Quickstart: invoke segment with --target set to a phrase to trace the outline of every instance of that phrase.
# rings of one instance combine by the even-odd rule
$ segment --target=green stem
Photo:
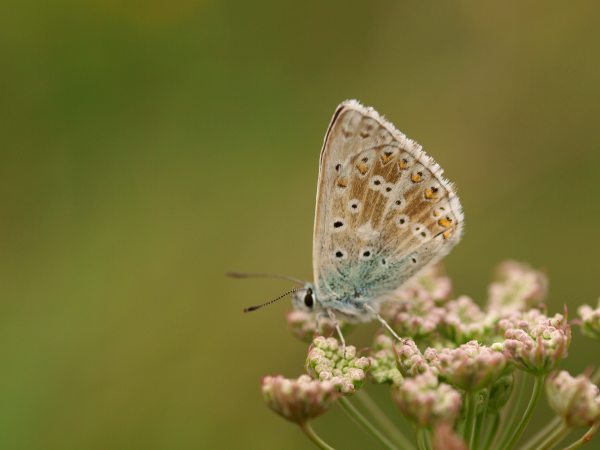
[[[514,433],[508,442],[506,446],[502,446],[499,448],[511,450],[516,444],[530,421],[533,412],[544,386],[545,375],[539,375],[535,377],[535,379],[532,394],[526,409]]]
[[[344,411],[352,418],[357,422],[370,434],[382,444],[387,448],[391,450],[398,450],[398,448],[385,436],[365,417],[356,409],[346,397],[341,397],[338,402]]]
[[[569,446],[564,448],[563,450],[574,450],[579,448],[590,441],[596,433],[600,427],[600,423],[597,423],[591,427],[582,437]]]
[[[475,422],[475,427],[473,439],[473,443],[470,448],[476,449],[479,448],[479,443],[482,431],[485,425],[486,420],[488,416],[488,407],[490,390],[486,390],[485,395],[486,395],[485,399],[481,413],[476,415]]]
[[[427,448],[425,440],[424,429],[419,427],[416,431],[416,437],[418,450],[427,450]]]
[[[424,429],[423,431],[424,439],[427,450],[432,450],[433,446],[432,441],[432,433],[430,429]]]
[[[369,413],[371,418],[375,421],[400,448],[408,450],[414,450],[414,446],[385,414],[373,400],[367,392],[364,389],[357,392],[355,396]]]
[[[550,434],[546,439],[536,450],[548,450],[555,446],[559,442],[570,432],[570,429],[566,426],[567,425],[563,423]]]
[[[514,429],[520,413],[528,380],[525,372],[520,371],[516,374],[516,378],[515,380],[516,386],[509,400],[509,402],[504,409],[504,413],[501,420],[501,428],[500,436],[497,442],[505,444],[510,437]],[[497,445],[493,446],[498,450],[507,450],[503,447]]]
[[[468,443],[470,449],[474,448],[472,447],[473,434],[473,428],[476,409],[476,398],[474,392],[467,392],[466,395],[466,409],[467,407],[466,416],[466,420],[464,432],[464,439],[466,443]]]
[[[302,430],[315,445],[319,448],[323,450],[335,450],[335,449],[322,440],[316,433],[309,423],[306,422],[299,425]]]
[[[497,411],[494,415],[494,417],[493,422],[491,428],[487,433],[487,437],[485,443],[483,447],[484,450],[489,450],[499,428],[500,420],[500,415]]]
[[[534,448],[539,445],[542,440],[551,432],[559,427],[563,419],[559,417],[554,417],[551,421],[534,435],[525,445],[521,450],[530,450]]]

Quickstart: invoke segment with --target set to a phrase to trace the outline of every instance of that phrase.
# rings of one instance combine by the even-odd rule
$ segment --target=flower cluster
[[[453,424],[458,416],[462,402],[460,394],[449,385],[439,382],[437,377],[432,372],[427,372],[412,378],[406,378],[402,384],[393,386],[392,397],[398,407],[406,417],[420,427],[434,426],[441,422]]]
[[[345,394],[352,394],[365,383],[366,373],[370,365],[370,359],[366,357],[357,357],[355,347],[349,346],[344,349],[341,347],[336,339],[319,336],[314,339],[306,360],[306,364],[307,372],[313,377],[322,381],[329,381],[334,384],[339,391]]]
[[[402,375],[406,377],[413,377],[428,372],[434,372],[437,376],[437,370],[429,364],[413,340],[407,339],[395,346],[397,366]]]
[[[290,421],[301,424],[324,413],[337,398],[338,394],[334,384],[330,382],[323,382],[312,380],[308,375],[303,375],[296,379],[288,379],[281,376],[267,376],[263,378],[261,383],[263,396],[268,406],[279,415]]]
[[[570,427],[578,427],[589,426],[600,421],[600,395],[598,387],[591,382],[587,376],[583,375],[573,377],[566,371],[563,371],[548,378],[546,385],[549,403],[551,407],[565,422]]]
[[[403,378],[396,364],[396,359],[394,351],[394,342],[391,337],[381,333],[376,336],[371,350],[370,363],[370,374],[371,378],[374,382],[379,384],[384,383],[391,383],[400,384]]]
[[[525,264],[509,261],[500,265],[490,286],[486,305],[482,308],[469,296],[452,296],[452,284],[439,265],[427,270],[393,293],[379,309],[381,316],[401,338],[391,337],[384,326],[375,336],[370,347],[359,354],[355,346],[342,346],[336,337],[335,323],[324,317],[317,323],[314,312],[292,311],[286,317],[292,334],[305,342],[310,342],[304,366],[306,374],[292,380],[279,376],[262,378],[262,392],[269,407],[284,418],[300,425],[304,432],[321,448],[330,448],[317,437],[308,422],[326,411],[334,401],[387,448],[409,448],[413,445],[397,430],[383,436],[371,421],[379,421],[384,428],[389,428],[390,422],[368,396],[367,383],[388,385],[391,398],[405,418],[415,425],[417,448],[432,448],[436,450],[493,448],[515,448],[531,417],[533,408],[545,387],[548,402],[557,415],[538,440],[525,444],[524,448],[542,448],[559,443],[573,427],[591,427],[571,448],[575,448],[590,439],[600,426],[600,393],[587,375],[573,377],[566,372],[553,373],[557,366],[567,355],[571,342],[571,328],[565,313],[550,315],[542,303],[546,297],[548,283],[545,275]],[[578,308],[579,320],[575,321],[587,336],[600,339],[600,302],[597,308],[585,305]],[[528,406],[519,410],[524,416],[510,421],[514,411],[503,411],[514,403],[514,384]],[[347,324],[341,324],[344,335],[349,329]],[[531,393],[523,390],[527,386],[533,386]],[[355,401],[362,407],[352,406]]]
[[[468,392],[474,392],[488,387],[502,375],[507,363],[506,357],[501,353],[485,346],[481,345],[476,341],[471,341],[455,349],[445,349],[438,351],[431,348],[426,350],[425,357],[431,366],[435,367],[442,378],[458,388]]]
[[[472,340],[485,341],[494,329],[495,319],[494,315],[486,314],[469,296],[461,296],[454,300],[450,301],[445,304],[441,322],[443,327],[444,334],[452,341],[458,343],[465,343]]]
[[[559,314],[549,318],[536,309],[523,313],[514,313],[499,322],[500,329],[504,330],[505,341],[493,345],[493,348],[502,351],[505,355],[516,367],[533,374],[546,374],[553,370],[561,359],[566,357],[571,340],[571,329],[563,315]]]
[[[580,317],[580,326],[582,333],[586,335],[595,339],[600,339],[600,300],[599,298],[597,306],[595,309],[588,305],[583,305],[578,309],[578,313]]]
[[[434,266],[411,280],[393,294],[392,300],[383,305],[381,314],[400,336],[427,337],[436,331],[444,315],[444,310],[437,306],[449,299],[452,289],[450,279],[442,274],[441,266]]]
[[[496,278],[489,288],[488,308],[500,315],[516,311],[523,311],[539,305],[546,297],[548,286],[548,281],[545,275],[525,264],[513,261],[506,261],[499,266],[496,272]]]

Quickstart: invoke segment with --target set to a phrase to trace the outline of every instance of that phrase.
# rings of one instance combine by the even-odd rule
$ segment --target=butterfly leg
[[[340,327],[338,320],[337,320],[335,315],[331,309],[327,309],[327,313],[329,317],[333,322],[335,326],[336,331],[342,344],[343,354],[345,358],[345,353],[346,347],[345,340]]]
[[[367,304],[368,305],[364,305],[365,309],[366,309],[373,314],[382,325],[400,342],[404,342],[404,339],[400,338],[398,335],[391,327],[383,317],[369,305]]]
[[[315,330],[314,337],[321,335],[321,327],[320,329],[321,323],[321,319],[325,317],[326,315],[324,312],[320,311],[316,313],[315,318],[316,321],[315,326]]]

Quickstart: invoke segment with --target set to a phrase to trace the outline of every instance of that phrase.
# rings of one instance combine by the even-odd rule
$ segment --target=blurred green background
[[[287,282],[264,280],[234,281],[222,276],[226,270],[263,270],[310,278],[312,230],[318,156],[324,132],[337,103],[352,97],[374,106],[435,157],[458,187],[467,218],[464,240],[445,261],[457,291],[484,301],[491,270],[504,258],[516,258],[546,269],[551,281],[550,307],[557,312],[567,302],[573,315],[580,303],[595,303],[598,296],[600,196],[600,7],[595,1],[558,2],[322,2],[128,1],[50,2],[29,0],[5,3],[0,19],[0,211],[0,449],[187,449],[210,448],[286,449],[311,448],[299,430],[268,411],[259,394],[259,378],[266,374],[300,375],[306,348],[286,331],[283,302],[250,316],[241,314],[242,307],[272,298],[290,286]],[[317,431],[339,448],[366,448],[373,443],[336,409],[315,423]],[[575,332],[568,368],[578,371],[598,362],[599,345]],[[364,325],[349,341],[366,345],[375,325]],[[395,415],[383,389],[373,393]],[[549,414],[544,406],[535,419],[540,424]]]

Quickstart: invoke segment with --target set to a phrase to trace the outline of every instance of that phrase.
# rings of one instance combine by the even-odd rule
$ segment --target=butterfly
[[[328,316],[337,324],[338,318],[352,322],[363,322],[377,319],[395,336],[400,339],[379,314],[380,305],[415,274],[444,257],[460,241],[464,219],[461,205],[452,183],[445,179],[441,167],[423,151],[420,145],[409,139],[371,107],[365,107],[355,100],[346,100],[337,107],[326,132],[320,156],[313,240],[313,282],[303,283],[302,287],[292,291],[292,302],[295,308]],[[344,341],[338,325],[338,335]]]

